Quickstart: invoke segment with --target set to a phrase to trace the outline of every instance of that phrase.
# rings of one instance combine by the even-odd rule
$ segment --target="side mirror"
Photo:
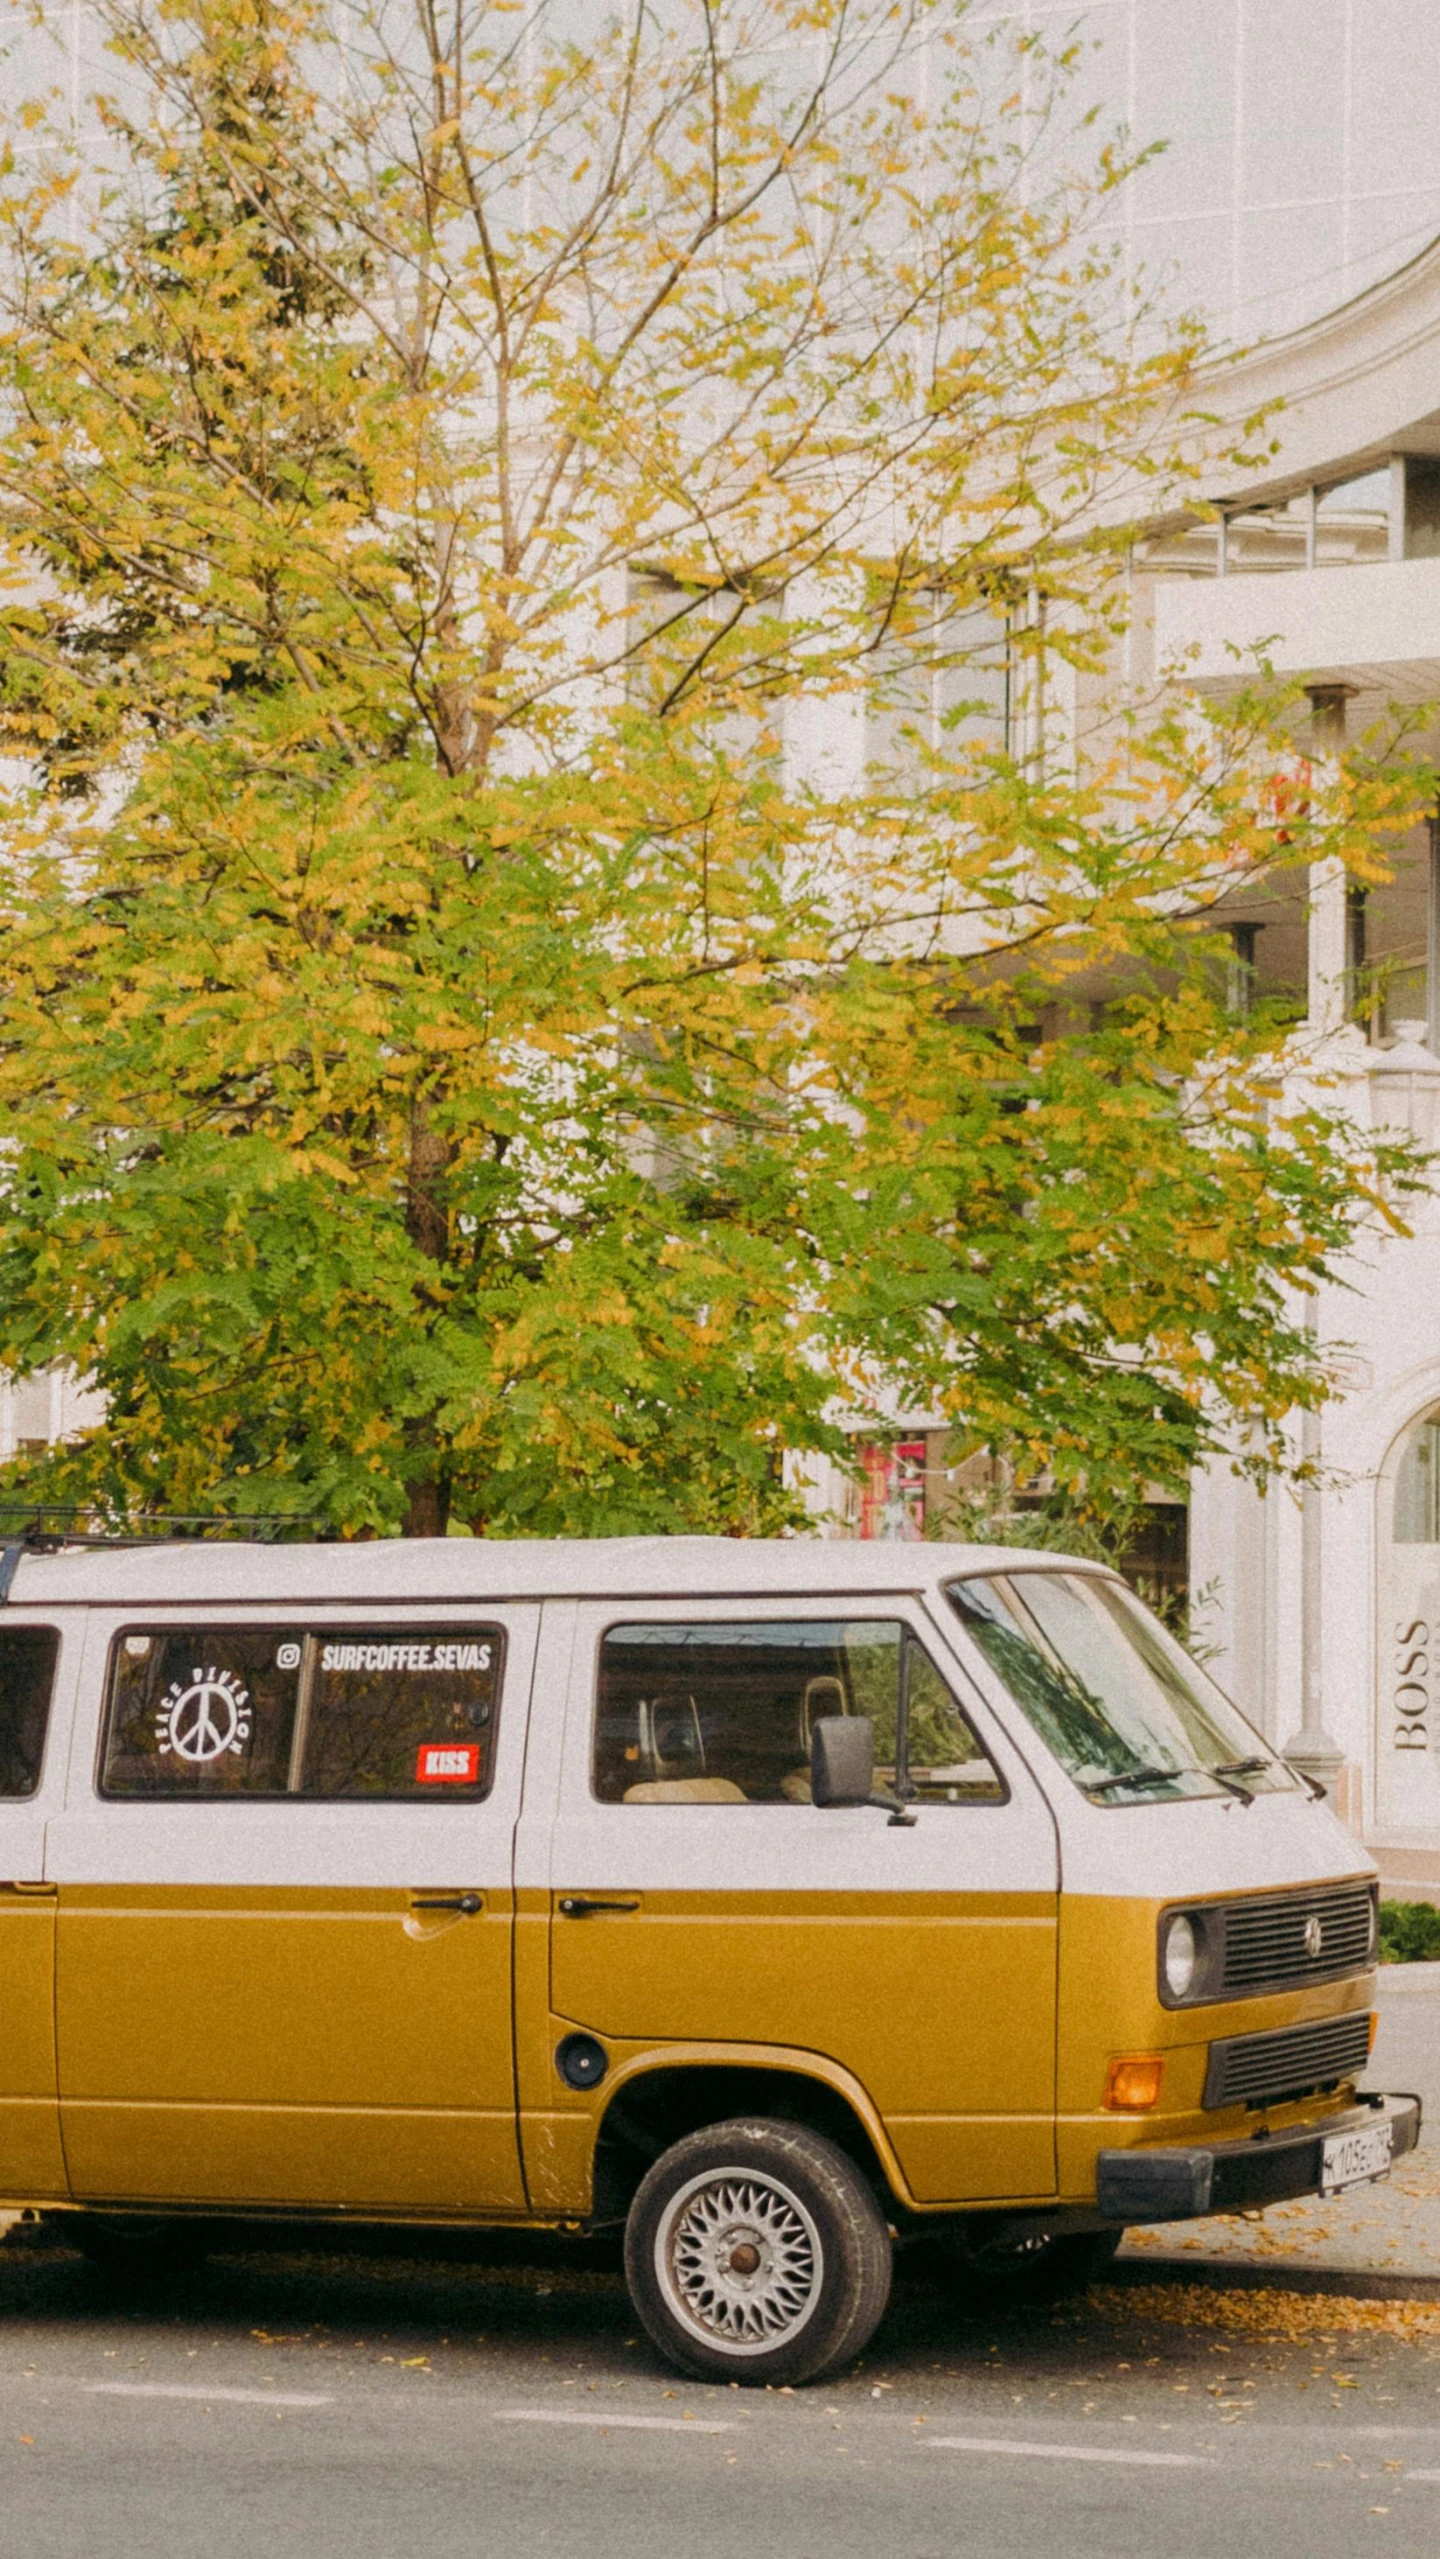
[[[818,1807],[869,1804],[874,1788],[874,1730],[871,1718],[859,1716],[817,1716],[811,1730],[810,1762],[812,1802]]]

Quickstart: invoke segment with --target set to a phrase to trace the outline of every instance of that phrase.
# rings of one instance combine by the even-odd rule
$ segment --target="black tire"
[[[198,2267],[207,2252],[208,2237],[202,2226],[178,2220],[102,2216],[85,2213],[65,2216],[62,2235],[83,2254],[110,2285],[127,2290],[154,2290],[184,2278]]]
[[[625,2274],[636,2312],[662,2357],[687,2375],[757,2385],[813,2381],[859,2354],[873,2333],[889,2301],[892,2247],[883,2212],[863,2174],[832,2141],[796,2123],[756,2117],[710,2125],[676,2143],[651,2168],[633,2199],[625,2232]]]
[[[943,2242],[937,2252],[937,2271],[946,2290],[967,2313],[982,2317],[998,2311],[1043,2306],[1085,2289],[1106,2271],[1124,2235],[1120,2230],[1030,2237],[1012,2231],[1006,2236],[969,2243],[960,2235]]]

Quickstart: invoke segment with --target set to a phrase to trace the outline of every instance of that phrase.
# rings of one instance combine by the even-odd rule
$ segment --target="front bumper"
[[[1255,2208],[1320,2191],[1322,2144],[1334,2135],[1360,2130],[1385,2116],[1392,2127],[1391,2165],[1417,2145],[1421,2121],[1420,2099],[1406,2094],[1371,2098],[1321,2121],[1273,2132],[1262,2129],[1241,2139],[1202,2145],[1101,2150],[1097,2165],[1097,2212],[1107,2223],[1152,2223]]]

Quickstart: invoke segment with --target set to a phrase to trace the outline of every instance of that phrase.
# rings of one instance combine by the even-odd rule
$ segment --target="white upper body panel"
[[[1105,1572],[1090,1560],[1026,1549],[930,1543],[657,1538],[568,1540],[387,1540],[273,1545],[199,1541],[23,1555],[9,1596],[16,1623],[71,1611],[100,1611],[106,1636],[128,1611],[184,1609],[201,1617],[268,1607],[343,1612],[550,1602],[528,1754],[527,1810],[558,1811],[560,1736],[576,1615],[598,1624],[593,1604],[686,1603],[821,1603],[886,1595],[917,1602],[959,1689],[980,1700],[1052,1810],[1062,1891],[1172,1898],[1298,1885],[1374,1871],[1369,1856],[1324,1806],[1303,1792],[1096,1804],[1072,1782],[958,1623],[943,1586],[961,1576],[1013,1569]],[[73,1726],[66,1840],[84,1866],[104,1863],[92,1779],[99,1702],[98,1666],[74,1696],[75,1642],[66,1640],[55,1723]],[[253,1807],[266,1836],[266,1877],[298,1875],[315,1852],[317,1808]],[[507,1697],[500,1780],[485,1825],[515,1819],[534,1627]],[[165,1863],[210,1823],[182,1805],[168,1809]],[[57,1812],[58,1753],[52,1746],[43,1795],[23,1808],[27,1832]],[[963,1815],[952,1832],[957,1867],[969,1862],[963,1843],[987,1837],[984,1814]],[[364,1818],[395,1841],[415,1823],[377,1805]],[[835,1817],[855,1846],[885,1829],[864,1814]],[[107,1807],[103,1830],[150,1828],[130,1807]],[[318,1827],[340,1834],[357,1821],[355,1808],[330,1807]],[[676,1846],[699,1835],[693,1812],[674,1828]],[[588,1715],[588,1674],[571,1707]],[[949,1840],[945,1816],[925,1828]],[[26,1864],[17,1840],[12,1865]]]
[[[803,1539],[665,1538],[490,1540],[459,1538],[270,1544],[197,1540],[24,1554],[11,1586],[11,1605],[33,1611],[65,1606],[234,1605],[331,1602],[372,1607],[402,1602],[566,1598],[698,1598],[921,1591],[962,1574],[1042,1563],[1074,1570],[1102,1570],[1082,1559],[1002,1547]]]
[[[1342,1880],[1376,1872],[1371,1856],[1324,1805],[1306,1793],[1259,1795],[1247,1806],[1233,1797],[1097,1806],[1089,1803],[1054,1764],[1047,1787],[1060,1839],[1061,1888],[1065,1893],[1184,1900]]]

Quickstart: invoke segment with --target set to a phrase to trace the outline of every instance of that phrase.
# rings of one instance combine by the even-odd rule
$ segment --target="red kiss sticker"
[[[480,1744],[433,1744],[420,1746],[417,1757],[416,1781],[423,1784],[473,1784],[479,1779]]]

